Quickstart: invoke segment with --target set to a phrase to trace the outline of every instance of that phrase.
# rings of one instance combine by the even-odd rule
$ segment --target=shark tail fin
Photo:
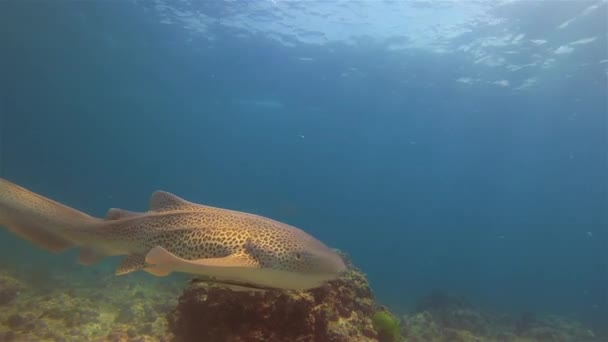
[[[96,223],[100,220],[74,209],[39,195],[5,180],[0,178],[0,225],[5,227],[13,233],[41,248],[54,252],[61,252],[71,247],[79,245],[76,232]]]

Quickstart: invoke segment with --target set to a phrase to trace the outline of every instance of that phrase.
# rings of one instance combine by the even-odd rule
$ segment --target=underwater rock
[[[411,342],[438,341],[442,341],[444,337],[444,333],[442,327],[435,321],[430,313],[426,312],[418,313],[412,316],[407,316],[402,319],[402,333],[407,336],[407,341]]]
[[[437,322],[442,327],[454,330],[463,331],[468,331],[481,335],[485,333],[487,325],[485,317],[478,312],[465,298],[451,295],[438,291],[434,291],[419,300],[414,311],[417,313],[425,312],[429,313],[433,320]]]
[[[144,317],[146,316],[146,311],[142,302],[137,302],[129,306],[123,308],[120,312],[115,321],[119,323],[127,323],[135,321],[144,321]]]
[[[129,341],[129,337],[125,332],[121,331],[111,331],[106,337],[105,339],[101,339],[97,340],[100,342],[103,341],[112,342],[116,342]]]
[[[11,296],[10,304],[0,307],[0,342],[9,341],[79,341],[103,342],[108,341],[125,342],[138,339],[150,342],[167,341],[170,336],[167,331],[166,315],[175,307],[176,300],[175,296],[176,290],[181,287],[178,282],[166,284],[160,282],[149,282],[141,281],[146,277],[124,278],[108,278],[100,285],[98,279],[90,279],[75,277],[64,283],[32,283],[26,278],[15,279],[0,272],[3,288],[18,289],[10,293],[18,293],[17,297]]]
[[[178,305],[168,317],[169,327],[176,340],[181,342],[196,341],[229,341],[234,342],[279,341],[321,341],[325,342],[376,341],[376,335],[371,318],[376,311],[372,291],[364,275],[352,266],[342,278],[328,283],[319,288],[305,291],[290,291],[272,290],[264,292],[237,292],[201,282],[193,282],[181,295]]]
[[[21,315],[17,314],[10,315],[7,321],[7,325],[13,330],[18,329],[25,325],[28,322],[26,318]]]
[[[527,313],[521,317],[515,330],[520,337],[528,338],[537,341],[593,341],[598,340],[591,330],[584,328],[580,323],[567,320],[563,318],[552,316],[542,318],[538,318],[534,315]]]
[[[604,341],[595,336],[592,331],[586,329],[579,323],[556,317],[538,317],[531,313],[525,313],[518,318],[507,315],[484,311],[478,308],[474,308],[466,299],[438,292],[434,292],[420,299],[416,307],[416,312],[409,316],[405,316],[402,321],[402,332],[406,337],[408,342],[473,342],[477,341],[524,342],[549,342],[574,341],[578,342],[589,341]]]
[[[16,334],[12,331],[6,331],[8,332],[0,333],[0,341],[9,342],[15,341],[16,339]]]
[[[0,307],[5,306],[10,304],[17,298],[21,291],[22,291],[23,287],[20,282],[11,277],[4,275],[0,275]]]

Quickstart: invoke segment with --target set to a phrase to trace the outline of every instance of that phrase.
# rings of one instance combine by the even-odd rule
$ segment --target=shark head
[[[289,227],[290,229],[282,231],[282,235],[260,234],[252,237],[245,246],[246,251],[253,259],[257,261],[260,267],[270,273],[282,274],[286,280],[292,280],[299,283],[291,286],[287,284],[280,284],[281,282],[275,279],[277,287],[288,288],[310,288],[319,286],[325,282],[336,279],[346,270],[346,266],[342,258],[334,251],[318,240],[304,232],[294,227]],[[265,284],[272,287],[272,284]]]
[[[246,244],[246,250],[262,267],[271,268],[283,271],[314,275],[324,275],[329,279],[336,279],[346,268],[344,262],[340,256],[321,242],[315,239],[302,231],[292,231],[290,236],[275,240],[262,237],[254,237]]]

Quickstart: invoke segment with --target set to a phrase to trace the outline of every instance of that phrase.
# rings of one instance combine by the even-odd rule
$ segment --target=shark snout
[[[332,251],[329,251],[322,257],[323,261],[320,265],[319,271],[334,277],[334,278],[338,278],[341,274],[345,272],[347,268],[344,261],[341,256],[337,254]]]

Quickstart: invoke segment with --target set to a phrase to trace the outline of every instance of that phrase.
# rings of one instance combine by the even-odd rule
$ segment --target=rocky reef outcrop
[[[46,277],[40,282],[28,282],[31,278],[21,278],[11,272],[0,270],[0,341],[5,342],[38,341],[55,341],[136,342],[167,341],[171,338],[167,333],[165,315],[175,304],[174,297],[179,288],[161,286],[160,282],[154,285],[145,282],[146,278],[108,278],[102,286],[94,287],[92,282],[85,282],[79,277],[67,277],[64,282]]]
[[[0,269],[0,341],[13,342],[19,341],[170,342],[217,342],[267,341],[274,342],[334,341],[427,342],[519,342],[570,341],[583,342],[608,341],[605,335],[599,336],[579,322],[559,316],[538,315],[530,312],[516,315],[483,310],[464,298],[440,292],[433,292],[421,298],[411,312],[398,320],[386,307],[378,307],[364,274],[351,265],[344,277],[319,288],[307,291],[236,292],[223,288],[199,282],[193,282],[183,289],[188,280],[185,276],[171,281],[142,274],[125,277],[100,277],[96,273],[42,272],[39,277],[34,273],[21,274]]]
[[[447,294],[439,291],[434,291],[420,299],[413,313],[409,315],[404,316],[401,322],[402,332],[408,342],[474,342],[478,341],[501,342],[533,342],[604,341],[580,323],[554,316],[542,317],[529,313],[525,313],[519,316],[485,311],[476,307],[464,298]]]
[[[168,315],[169,327],[176,341],[183,342],[195,341],[224,342],[286,341],[295,342],[322,341],[326,342],[377,341],[376,332],[372,323],[372,317],[376,311],[373,295],[365,276],[351,264],[348,271],[342,278],[328,283],[320,288],[304,291],[292,291],[272,290],[261,292],[235,292],[222,287],[201,282],[193,281],[180,297],[177,307]]]
[[[4,274],[0,274],[0,308],[8,305],[14,302],[14,301],[20,294],[24,287],[20,282],[13,278]]]

